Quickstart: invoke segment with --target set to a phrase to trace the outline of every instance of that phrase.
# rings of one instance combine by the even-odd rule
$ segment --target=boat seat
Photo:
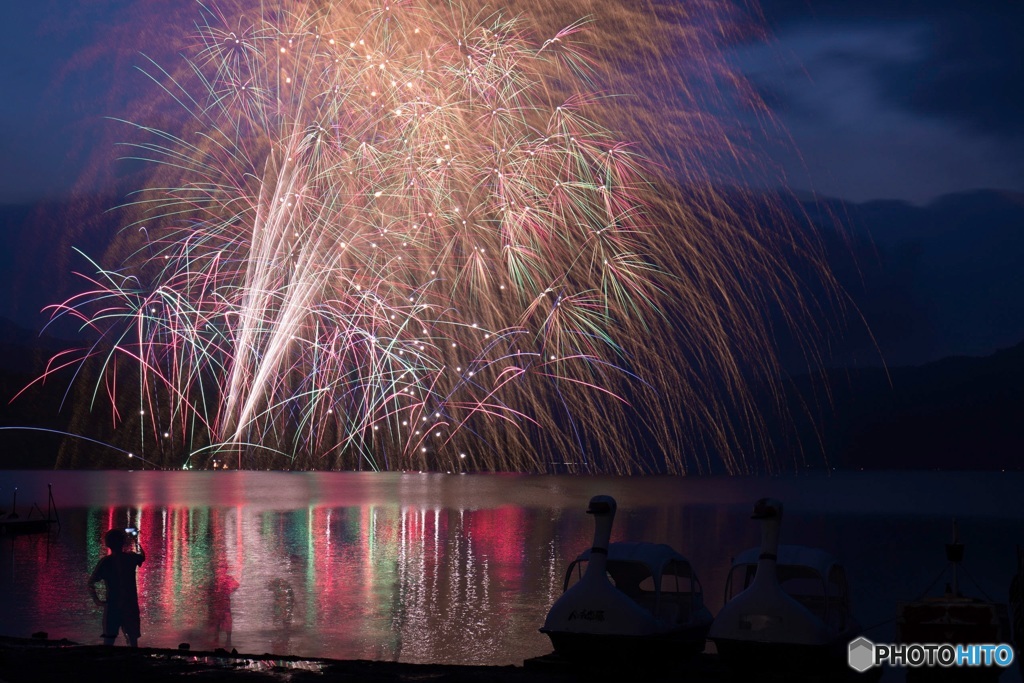
[[[817,617],[821,619],[825,619],[826,609],[826,599],[821,596],[813,595],[792,595],[795,599]]]
[[[653,600],[646,604],[641,603],[647,610],[652,612],[657,619],[669,623],[680,624],[689,622],[691,609],[688,602],[682,602],[674,600],[663,599],[655,612]]]
[[[837,596],[822,597],[824,596],[797,595],[793,597],[813,614],[833,628],[845,628],[848,615],[846,606],[843,600]]]
[[[676,603],[663,601],[659,607],[655,616],[658,620],[670,623],[679,623],[680,619],[680,612],[679,605]]]

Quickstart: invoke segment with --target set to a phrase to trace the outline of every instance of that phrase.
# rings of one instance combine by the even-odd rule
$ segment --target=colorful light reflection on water
[[[444,477],[400,475],[382,483],[377,476],[351,475],[344,486],[330,493],[349,501],[316,502],[323,475],[248,473],[107,473],[76,473],[90,481],[76,492],[76,503],[126,497],[151,501],[137,505],[97,504],[61,508],[61,533],[48,544],[43,537],[18,539],[8,580],[21,590],[7,632],[18,636],[39,629],[86,644],[99,640],[99,613],[86,598],[84,578],[103,553],[101,537],[108,528],[137,526],[148,557],[138,576],[144,623],[143,645],[170,647],[189,641],[193,649],[234,646],[247,651],[406,661],[437,661],[438,653],[451,662],[492,662],[497,652],[534,655],[545,646],[542,635],[520,644],[523,629],[536,632],[535,595],[555,595],[566,559],[540,538],[566,536],[578,550],[590,532],[578,514],[553,519],[545,510],[503,505],[494,508],[442,507],[415,499],[443,492]],[[306,508],[281,507],[282,495],[291,501],[314,498]],[[523,557],[534,555],[539,542],[546,562],[524,564]]]
[[[560,588],[565,565],[591,541],[591,521],[583,512],[590,495],[610,492],[620,503],[614,538],[670,542],[690,557],[702,580],[711,610],[719,609],[729,556],[756,542],[759,530],[749,519],[750,503],[765,494],[787,501],[784,541],[820,545],[835,552],[846,563],[858,615],[866,625],[891,619],[896,601],[918,595],[940,568],[951,515],[959,519],[971,570],[991,595],[1004,595],[1013,568],[1013,542],[1024,542],[1024,515],[1011,504],[1024,475],[930,473],[780,478],[642,478],[370,473],[170,472],[0,472],[0,495],[6,508],[12,486],[19,486],[19,511],[24,515],[31,500],[45,500],[46,482],[53,482],[62,526],[56,535],[0,539],[0,634],[22,636],[41,630],[82,643],[99,643],[100,613],[90,602],[84,580],[102,552],[101,537],[107,528],[137,526],[149,558],[138,573],[143,613],[143,646],[172,647],[188,641],[194,650],[235,646],[240,652],[443,663],[515,664],[550,651],[549,643],[537,630]]]

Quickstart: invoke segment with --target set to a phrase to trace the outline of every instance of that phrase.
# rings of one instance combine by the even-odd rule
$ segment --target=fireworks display
[[[79,427],[109,412],[100,435],[155,465],[358,469],[487,470],[605,472],[740,470],[771,455],[750,388],[776,383],[772,318],[810,319],[791,257],[814,264],[813,246],[793,229],[755,222],[756,201],[716,183],[723,169],[744,166],[742,147],[707,92],[746,95],[715,49],[725,5],[709,2],[635,8],[574,5],[583,22],[556,16],[558,10],[532,6],[519,15],[494,7],[416,0],[333,3],[283,2],[254,9],[247,3],[197,6],[197,39],[176,64],[147,65],[159,98],[175,110],[126,122],[128,157],[150,161],[147,185],[128,200],[115,263],[97,260],[81,293],[52,308],[55,318],[79,318],[92,343],[53,358],[48,374],[74,369]]]

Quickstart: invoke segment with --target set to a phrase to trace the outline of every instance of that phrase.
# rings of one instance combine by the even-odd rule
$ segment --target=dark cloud
[[[878,59],[869,66],[878,92],[883,99],[918,115],[941,118],[990,135],[1022,136],[1024,132],[1024,40],[1019,39],[1024,27],[1024,3],[995,0],[979,3],[968,0],[910,1],[867,0],[856,2],[841,0],[767,0],[762,3],[766,23],[784,40],[784,34],[801,30],[823,31],[838,26],[852,30],[890,27],[897,31],[909,26],[918,27],[918,50],[912,58],[896,62],[890,59]],[[872,58],[868,53],[860,56],[862,60]]]
[[[855,201],[890,198],[924,204],[944,194],[991,188],[1019,191],[1024,187],[1024,42],[1016,38],[1024,26],[1024,4],[1001,0],[978,5],[965,0],[907,1],[903,0],[764,0],[762,21],[770,28],[771,40],[743,39],[730,48],[735,64],[773,111],[787,144],[766,143],[767,157],[783,171],[786,185]],[[762,123],[753,119],[748,124],[756,135]]]
[[[1024,25],[1018,16],[1013,26],[1001,17],[963,17],[954,15],[945,18],[935,29],[929,50],[919,62],[892,69],[878,70],[876,76],[886,98],[920,114],[940,116],[964,124],[978,132],[1018,136],[1024,134],[1024,43],[1017,35]]]

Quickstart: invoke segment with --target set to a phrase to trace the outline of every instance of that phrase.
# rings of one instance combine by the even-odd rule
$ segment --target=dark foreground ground
[[[348,682],[391,683],[572,683],[579,681],[726,681],[710,659],[692,661],[685,672],[677,668],[643,670],[577,666],[549,657],[526,661],[522,666],[474,666],[411,664],[391,662],[304,659],[266,654],[256,655],[230,653],[223,650],[208,652],[115,646],[78,645],[71,642],[0,637],[0,683],[40,683],[44,681],[73,681],[77,683],[110,683],[114,681],[136,681],[140,683],[167,681],[204,681],[316,683]]]
[[[410,664],[391,662],[304,659],[266,654],[260,655],[236,654],[220,650],[213,652],[79,645],[65,641],[0,637],[0,683],[39,683],[51,681],[71,681],[75,683],[150,682],[214,681],[282,683],[324,683],[345,682],[376,683],[567,683],[609,681],[664,683],[724,683],[738,679],[727,674],[713,656],[703,655],[677,664],[646,667],[636,661],[625,667],[614,667],[601,662],[590,666],[566,663],[551,656],[526,661],[522,666],[471,666]],[[796,678],[765,671],[754,676],[758,681],[814,681],[819,682],[865,680],[842,672]]]

